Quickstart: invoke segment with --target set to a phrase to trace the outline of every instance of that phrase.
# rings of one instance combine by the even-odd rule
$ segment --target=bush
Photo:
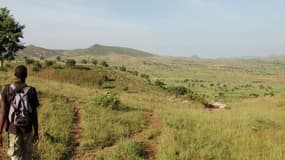
[[[185,83],[191,81],[188,79],[184,79],[183,83],[184,82]]]
[[[254,98],[260,97],[259,96],[259,94],[254,93],[250,93],[249,96],[249,97]]]
[[[203,104],[206,105],[208,104],[207,100],[205,99],[205,95],[200,95],[191,91],[187,91],[189,92],[187,95],[187,96],[189,99]]]
[[[97,65],[98,63],[98,61],[94,59],[93,58],[91,63],[94,65]]]
[[[150,77],[150,76],[146,74],[142,74],[140,75],[142,78],[149,79]]]
[[[57,61],[61,61],[61,57],[59,56],[57,56],[56,59]]]
[[[45,58],[46,57],[40,56],[40,60],[44,60]]]
[[[5,66],[7,68],[11,68],[11,64],[10,63],[6,63]]]
[[[121,104],[120,100],[118,99],[117,95],[111,92],[106,92],[105,94],[97,96],[95,100],[95,104],[102,107],[106,108],[110,108],[114,110],[116,110],[120,108]]]
[[[106,61],[102,61],[101,64],[103,67],[109,67],[108,63]]]
[[[1,69],[0,67],[0,71],[7,72],[8,72],[8,69],[6,67],[2,67]]]
[[[36,61],[33,59],[25,58],[25,64],[27,65],[32,64]]]
[[[35,61],[35,64],[34,62],[32,70],[36,72],[40,71],[40,70],[42,67],[41,63],[39,61]]]
[[[70,59],[66,60],[66,66],[69,67],[74,67],[76,65],[76,61],[73,59]]]
[[[118,69],[121,70],[119,71],[126,72],[126,67],[122,66]]]
[[[88,63],[87,60],[84,59],[80,62],[83,64],[87,64]]]
[[[139,72],[138,74],[138,71],[128,71],[129,73],[135,76],[138,76]]]
[[[219,96],[222,97],[224,97],[224,93],[223,92],[219,92]]]
[[[188,89],[186,87],[180,86],[176,86],[178,87],[169,87],[167,88],[168,92],[169,92],[176,95],[177,96],[182,95],[186,95],[188,93]]]
[[[165,83],[159,80],[156,80],[154,83],[155,85],[160,87],[163,88],[164,88],[165,84]]]
[[[55,61],[45,60],[45,66],[48,67],[54,65],[56,63],[54,62]]]

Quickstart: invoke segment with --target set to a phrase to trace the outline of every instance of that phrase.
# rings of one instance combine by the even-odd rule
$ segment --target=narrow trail
[[[157,158],[158,146],[159,142],[159,138],[162,130],[162,126],[159,118],[157,114],[153,111],[152,110],[149,114],[148,112],[148,118],[147,122],[148,122],[147,128],[144,129],[139,132],[135,133],[128,138],[128,140],[133,140],[144,143],[143,144],[145,149],[145,158],[149,160],[156,160]],[[111,146],[102,148],[100,148],[93,150],[85,151],[81,158],[82,158],[85,160],[91,160],[95,158],[96,159],[94,156],[99,152],[110,152],[114,151],[115,147],[116,147],[117,143],[116,143]],[[146,135],[150,130],[155,131],[150,137],[146,138]]]
[[[156,157],[158,151],[159,137],[160,137],[162,128],[160,120],[157,114],[153,112],[150,116],[149,119],[149,129],[154,130],[157,132],[146,140],[143,141],[143,142],[145,146],[145,150],[147,154],[147,158],[150,160],[155,160],[157,159],[157,155]]]
[[[67,101],[73,109],[74,111],[74,115],[72,128],[70,134],[70,144],[71,150],[70,154],[66,157],[63,159],[74,160],[79,160],[82,154],[79,149],[80,144],[80,140],[82,136],[83,131],[81,117],[82,117],[82,113],[79,106],[74,99],[68,98],[67,97]]]

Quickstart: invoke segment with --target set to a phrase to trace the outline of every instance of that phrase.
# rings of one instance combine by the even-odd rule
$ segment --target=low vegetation
[[[239,67],[225,67],[209,60],[197,59],[190,61],[178,61],[172,67],[170,62],[164,65],[164,61],[158,62],[153,59],[135,67],[131,65],[115,65],[108,61],[107,67],[103,67],[101,59],[91,64],[76,64],[76,60],[61,59],[55,62],[49,58],[42,61],[31,60],[34,62],[28,65],[30,73],[28,83],[38,88],[41,104],[39,109],[40,117],[40,127],[41,141],[34,154],[34,159],[67,159],[77,154],[82,159],[114,160],[119,159],[129,160],[158,159],[168,160],[201,159],[221,159],[244,160],[257,159],[261,160],[285,158],[285,146],[284,93],[285,72],[280,64],[264,63],[269,68],[265,68],[254,62],[233,61],[231,66],[241,66]],[[0,87],[13,81],[13,67],[20,63],[27,63],[27,57],[24,61],[10,62],[6,72],[0,71]],[[229,105],[231,109],[226,110],[210,111],[202,105],[212,101],[220,101]],[[71,140],[75,138],[72,129],[76,124],[82,129],[77,139],[80,143],[76,146],[71,144]],[[5,152],[0,152],[0,158],[5,159]],[[46,61],[53,61],[52,66],[45,65]],[[71,66],[67,64],[69,60],[73,61]],[[123,67],[108,67],[112,66],[125,66]],[[224,61],[224,65],[229,63]]]

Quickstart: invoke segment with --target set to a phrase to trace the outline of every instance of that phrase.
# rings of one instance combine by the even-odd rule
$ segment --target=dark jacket
[[[29,101],[31,105],[33,110],[32,119],[32,123],[26,127],[17,127],[9,122],[8,117],[11,102],[14,97],[13,98],[14,91],[10,88],[10,84],[4,87],[1,92],[0,113],[0,132],[1,134],[5,125],[5,129],[8,133],[19,134],[30,133],[34,127],[34,134],[38,136],[38,120],[37,107],[39,106],[39,102],[37,92],[35,88],[30,86],[31,88],[28,93]],[[19,82],[15,82],[16,90],[21,90],[27,85],[24,83]]]

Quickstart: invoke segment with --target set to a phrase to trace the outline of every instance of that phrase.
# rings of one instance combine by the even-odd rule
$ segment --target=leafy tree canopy
[[[3,64],[4,60],[12,60],[15,58],[16,54],[17,51],[24,48],[24,46],[21,42],[21,40],[23,37],[23,30],[25,27],[25,26],[18,23],[10,13],[10,11],[6,8],[0,8],[0,55],[1,67],[3,67]]]

